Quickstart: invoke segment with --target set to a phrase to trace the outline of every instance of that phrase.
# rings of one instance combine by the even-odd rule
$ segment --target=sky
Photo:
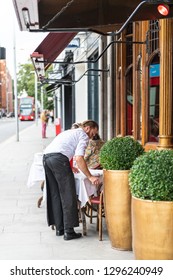
[[[28,59],[30,60],[30,56],[45,37],[47,35],[44,33],[31,33],[27,31],[20,31],[15,12],[13,5],[13,0],[0,0],[1,7],[0,12],[0,47],[6,48],[6,57],[7,67],[12,77],[14,77],[15,70],[14,65],[16,60],[16,67],[20,64],[27,63]]]

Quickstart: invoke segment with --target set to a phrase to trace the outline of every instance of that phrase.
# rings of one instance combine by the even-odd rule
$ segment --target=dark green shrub
[[[129,174],[129,181],[131,192],[133,196],[138,198],[151,200],[162,201],[173,201],[173,150],[151,150],[135,160]]]
[[[128,136],[124,137],[117,137],[110,140],[105,143],[102,147],[99,154],[100,161],[101,167],[107,170],[129,170],[131,167],[134,161],[139,155],[143,154],[144,150],[142,146],[139,142]]]

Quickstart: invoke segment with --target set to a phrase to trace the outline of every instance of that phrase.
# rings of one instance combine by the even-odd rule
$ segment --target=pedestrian
[[[42,124],[42,138],[46,138],[46,129],[48,122],[47,110],[43,110],[40,117]]]
[[[82,237],[81,233],[77,233],[74,231],[74,227],[78,227],[79,223],[76,191],[74,175],[70,165],[70,161],[75,155],[76,162],[78,167],[95,186],[97,186],[101,183],[98,176],[92,176],[88,168],[84,159],[85,150],[87,146],[89,139],[93,137],[98,131],[98,124],[92,120],[87,120],[82,123],[81,127],[74,129],[70,129],[60,133],[54,139],[45,149],[43,159],[43,163],[45,171],[47,194],[47,214],[48,226],[55,225],[56,227],[56,235],[59,236],[64,235],[64,240],[70,240]]]

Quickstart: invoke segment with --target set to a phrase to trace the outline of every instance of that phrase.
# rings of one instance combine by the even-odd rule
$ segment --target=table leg
[[[81,212],[81,204],[79,200],[77,200],[78,213],[79,223],[83,222],[82,221],[82,218],[81,215],[82,217]]]
[[[86,212],[85,207],[84,207],[82,208],[81,209],[81,215],[82,221],[83,235],[86,236],[87,234],[86,221],[85,210]]]

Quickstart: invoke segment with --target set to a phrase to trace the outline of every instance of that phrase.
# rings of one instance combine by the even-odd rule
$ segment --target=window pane
[[[132,132],[133,128],[133,94],[132,89],[133,91],[132,80],[132,69],[131,67],[126,78],[126,121],[127,127],[126,134],[128,135],[132,135],[133,131]]]
[[[149,131],[148,136],[149,134],[149,139],[147,139],[151,142],[158,142],[159,128],[159,90],[160,78],[159,80],[160,72],[160,65],[158,64],[154,64],[150,66],[150,81],[149,100]]]

